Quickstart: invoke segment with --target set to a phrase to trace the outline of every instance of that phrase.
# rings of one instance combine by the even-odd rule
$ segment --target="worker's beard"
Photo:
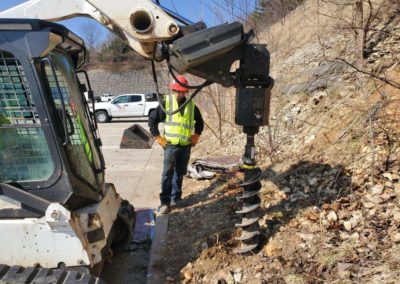
[[[178,95],[177,98],[178,105],[179,104],[183,103],[186,99],[186,96],[184,95]]]

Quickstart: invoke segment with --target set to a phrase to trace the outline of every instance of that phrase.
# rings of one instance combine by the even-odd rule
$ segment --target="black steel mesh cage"
[[[67,124],[68,132],[73,134],[69,135],[70,142],[74,145],[79,145],[83,144],[82,137],[79,126],[75,117],[76,117],[75,110],[71,108],[70,92],[68,88],[68,85],[65,78],[57,68],[55,71],[58,83],[60,88],[61,94],[60,96],[58,88],[54,77],[50,71],[50,67],[46,65],[46,72],[48,76],[47,79],[49,83],[52,95],[55,102],[56,108],[62,110],[61,101],[61,97],[64,101],[66,111],[70,118],[70,123]]]
[[[0,93],[1,109],[8,119],[10,123],[14,125],[25,124],[40,124],[40,122],[37,118],[37,114],[35,106],[33,102],[32,95],[28,85],[24,71],[18,60],[13,57],[11,53],[0,51],[0,70],[1,74],[0,81]]]
[[[0,50],[0,182],[33,181],[48,179],[53,172],[54,166],[50,156],[50,152],[43,133],[38,115],[23,67],[20,63],[11,53]]]

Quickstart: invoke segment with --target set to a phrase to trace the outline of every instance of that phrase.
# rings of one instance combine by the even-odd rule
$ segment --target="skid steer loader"
[[[82,40],[61,25],[41,20],[13,19],[0,19],[0,283],[93,283],[102,281],[86,272],[96,275],[115,244],[128,239],[134,225],[134,209],[128,202],[121,199],[112,184],[105,183],[104,176],[105,167],[95,120],[90,113],[83,94],[86,90],[94,100],[89,81],[80,82],[76,70],[84,63],[85,49]],[[84,73],[79,78],[87,78]]]

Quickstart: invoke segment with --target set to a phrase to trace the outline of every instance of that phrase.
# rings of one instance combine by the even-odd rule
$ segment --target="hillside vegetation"
[[[397,1],[364,1],[364,22],[369,21],[365,36],[362,63],[358,59],[357,30],[352,24],[354,8],[349,1],[307,0],[268,28],[258,23],[258,42],[267,42],[271,53],[271,68],[275,83],[271,105],[270,126],[262,128],[257,136],[258,162],[263,171],[262,206],[261,221],[263,241],[258,252],[251,256],[237,256],[232,251],[239,243],[233,239],[237,233],[234,224],[240,217],[234,213],[240,206],[234,197],[240,194],[239,182],[241,173],[221,176],[211,182],[186,180],[184,187],[188,206],[171,213],[170,222],[168,263],[165,268],[169,282],[196,283],[357,283],[397,283],[400,278],[400,68],[400,7]],[[232,90],[211,88],[197,101],[204,111],[208,128],[193,152],[193,158],[221,155],[243,155],[245,138],[240,129],[232,123]],[[367,17],[372,6],[371,18]]]

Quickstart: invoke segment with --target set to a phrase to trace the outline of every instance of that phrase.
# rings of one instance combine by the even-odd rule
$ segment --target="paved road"
[[[138,124],[147,129],[147,119],[126,120],[118,119],[113,119],[111,123],[99,124],[100,136],[103,144],[102,148],[106,164],[106,182],[113,182],[121,196],[131,202],[137,211],[144,208],[156,208],[159,204],[159,197],[162,166],[163,150],[158,144],[154,144],[151,149],[118,149],[124,130],[134,124]],[[138,245],[132,250],[128,249],[115,254],[111,262],[106,263],[101,276],[107,283],[120,284],[126,283],[145,284],[146,282],[147,267],[150,255],[148,243]]]
[[[124,130],[134,124],[138,124],[148,130],[147,118],[133,120],[113,119],[111,123],[99,124],[100,136],[103,144],[102,148],[106,164],[106,182],[113,182],[121,196],[131,202],[135,208],[156,208],[159,203],[158,197],[160,190],[160,183],[162,167],[162,148],[158,145],[154,144],[152,149],[118,149]]]

